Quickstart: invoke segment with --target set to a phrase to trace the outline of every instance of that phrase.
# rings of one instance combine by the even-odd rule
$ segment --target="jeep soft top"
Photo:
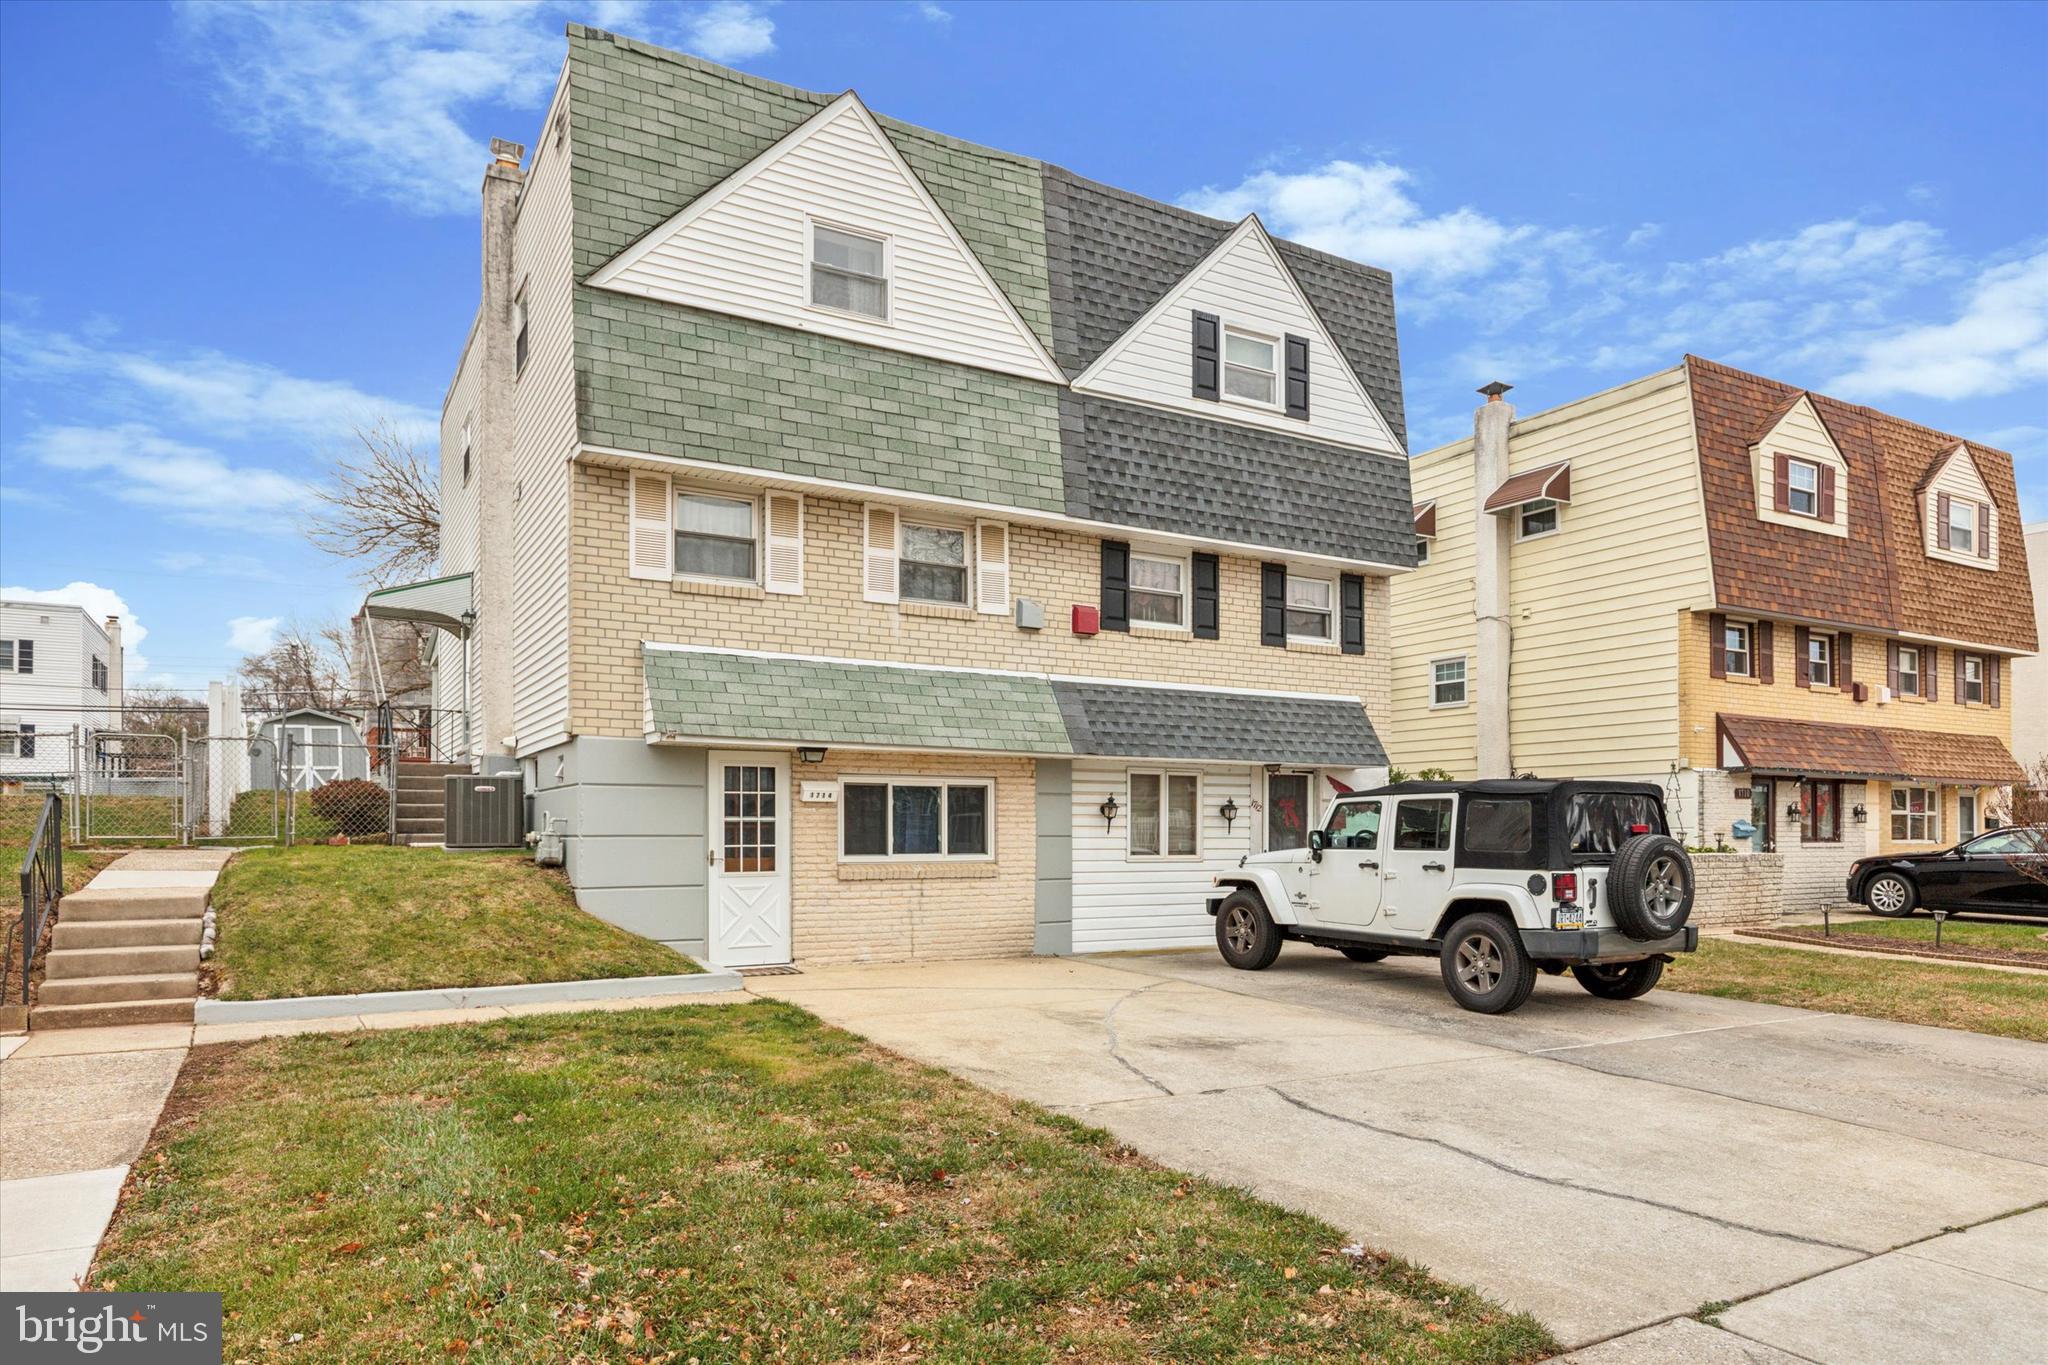
[[[1444,794],[1462,797],[1456,828],[1455,862],[1462,867],[1543,869],[1606,864],[1631,836],[1668,833],[1662,789],[1651,783],[1612,780],[1516,778],[1463,781],[1406,781],[1343,794],[1338,799]],[[1507,823],[1519,830],[1545,830],[1545,840],[1499,838]]]

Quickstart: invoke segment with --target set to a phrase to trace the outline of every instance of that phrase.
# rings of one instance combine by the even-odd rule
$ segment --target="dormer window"
[[[1226,397],[1267,406],[1277,406],[1279,341],[1226,326],[1224,333],[1223,389]]]
[[[1974,553],[1976,546],[1976,525],[1978,518],[1978,505],[1972,502],[1952,499],[1948,503],[1946,524],[1944,530],[1946,548],[1959,553]]]
[[[886,321],[889,317],[887,240],[815,223],[812,224],[810,301],[811,305]]]
[[[1819,466],[1806,460],[1788,460],[1788,510],[1798,515],[1818,516],[1821,475]]]

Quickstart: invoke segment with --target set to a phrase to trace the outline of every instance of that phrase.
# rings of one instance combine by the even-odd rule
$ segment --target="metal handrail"
[[[62,841],[64,822],[62,798],[54,793],[47,795],[18,874],[22,910],[16,928],[21,937],[19,996],[23,1006],[29,1003],[33,961],[63,896]],[[8,999],[13,989],[8,979],[16,957],[10,942],[0,953],[0,1000]]]

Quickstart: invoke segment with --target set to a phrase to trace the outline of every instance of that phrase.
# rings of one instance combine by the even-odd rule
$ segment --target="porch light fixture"
[[[1860,824],[1865,822],[1867,816],[1867,812],[1865,806],[1861,804],[1857,804],[1852,809],[1852,815],[1855,822]]]
[[[1099,810],[1105,820],[1105,829],[1106,833],[1110,830],[1119,811],[1119,807],[1116,797],[1112,792],[1099,806]]]
[[[1802,815],[1802,808],[1799,802],[1795,800],[1789,803],[1786,809],[1786,815],[1788,819],[1799,819]]]
[[[1228,832],[1239,812],[1233,798],[1227,797],[1217,813],[1226,821],[1226,831]]]
[[[806,764],[818,764],[823,762],[827,751],[824,747],[812,746],[804,746],[796,748],[796,754],[800,762]]]

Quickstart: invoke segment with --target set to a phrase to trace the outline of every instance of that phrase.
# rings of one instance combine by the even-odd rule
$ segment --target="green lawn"
[[[214,889],[212,902],[218,912],[218,951],[213,962],[222,998],[245,999],[688,973],[698,969],[679,953],[590,917],[577,907],[565,877],[537,867],[526,854],[374,846],[249,849],[235,856]]]
[[[1101,1133],[896,1057],[779,1002],[527,1017],[453,1028],[296,1037],[194,1050],[99,1254],[93,1289],[222,1290],[228,1360],[575,1362],[825,1360],[1057,1361],[1226,1360],[1522,1361],[1548,1356],[1555,1344],[1540,1325],[1397,1260],[1343,1254],[1339,1230],[1225,1187],[1155,1166]]]
[[[81,888],[99,871],[130,850],[125,848],[80,847],[67,842],[62,851],[64,889],[67,893]],[[13,910],[18,911],[18,875],[27,852],[26,842],[0,842],[0,875],[4,875],[4,883],[0,883],[0,901],[9,902]]]
[[[1663,988],[2048,1042],[2048,976],[1915,962],[1908,959],[1857,957],[1703,937],[1696,953],[1679,955],[1663,974]]]
[[[2048,954],[2048,919],[2029,922],[2002,922],[1982,920],[1960,920],[1951,918],[1942,926],[1942,945],[2008,951],[2028,951]],[[1935,922],[1929,916],[1917,915],[1904,920],[1855,920],[1833,924],[1833,937],[1858,936],[1932,945],[1935,938]]]

